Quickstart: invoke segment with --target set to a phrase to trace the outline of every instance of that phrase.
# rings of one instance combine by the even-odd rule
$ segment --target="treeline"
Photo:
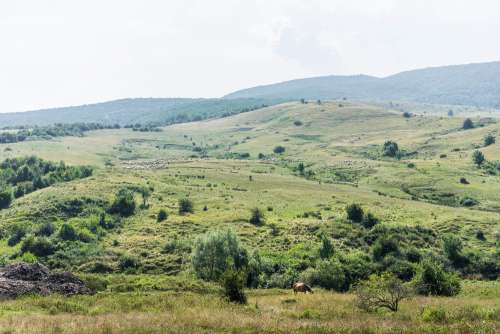
[[[73,123],[69,124],[57,123],[53,125],[38,127],[39,126],[31,127],[23,126],[0,133],[0,143],[12,143],[21,142],[26,140],[43,139],[49,139],[54,137],[75,136],[83,136],[84,132],[103,129],[119,129],[121,125],[117,124],[110,125],[98,123]],[[7,130],[8,128],[3,128]]]
[[[18,198],[23,196],[36,190],[44,188],[60,182],[67,182],[76,179],[84,178],[92,175],[93,169],[87,166],[66,166],[64,162],[55,163],[41,159],[35,156],[16,158],[7,159],[0,163],[0,208],[4,208],[9,206],[13,198]]]

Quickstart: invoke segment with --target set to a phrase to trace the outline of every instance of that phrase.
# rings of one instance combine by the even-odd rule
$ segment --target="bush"
[[[160,210],[157,216],[157,222],[161,222],[166,220],[168,218],[168,214],[165,209],[160,209]]]
[[[371,228],[378,224],[379,224],[379,220],[372,214],[370,213],[368,213],[363,217],[362,224],[365,228]]]
[[[276,146],[273,150],[273,152],[277,154],[281,154],[285,152],[285,147],[281,146]]]
[[[55,249],[51,242],[48,238],[44,237],[39,237],[31,236],[23,240],[21,247],[21,253],[25,253],[29,252],[33,254],[38,257],[43,257],[48,256],[54,253]]]
[[[55,227],[53,223],[49,222],[46,222],[39,226],[39,227],[37,231],[36,230],[36,235],[41,236],[51,236],[55,231]]]
[[[384,156],[395,157],[398,155],[399,151],[398,145],[396,142],[390,141],[386,141],[383,146],[383,154]]]
[[[460,179],[460,183],[463,184],[469,184],[469,182],[465,177],[461,177]]]
[[[449,235],[444,238],[443,246],[444,252],[453,265],[458,268],[462,268],[468,264],[468,258],[462,254],[463,249],[463,245],[461,240],[457,237],[453,235]]]
[[[67,223],[64,223],[61,227],[59,231],[59,238],[63,240],[69,241],[73,241],[77,240],[77,233],[74,227],[71,225]]]
[[[484,155],[481,151],[477,150],[476,149],[473,153],[472,158],[473,162],[479,167],[484,163],[485,159]]]
[[[397,312],[399,308],[399,304],[402,300],[410,298],[412,294],[411,289],[403,284],[400,280],[391,274],[386,273],[378,276],[374,275],[370,276],[369,280],[362,283],[356,288],[356,305],[360,308],[367,311],[373,311],[379,308],[386,308],[393,312]]]
[[[264,213],[258,208],[254,208],[252,209],[251,210],[251,216],[249,220],[249,223],[253,224],[258,226],[263,224],[264,222]]]
[[[373,247],[373,256],[376,261],[378,261],[382,260],[385,256],[389,254],[398,255],[399,253],[399,246],[396,240],[392,237],[387,236],[383,236],[379,238],[378,238]]]
[[[304,124],[300,121],[298,120],[297,120],[295,121],[294,122],[295,127],[296,126],[300,126]]]
[[[192,213],[194,212],[193,206],[193,202],[190,199],[186,198],[182,198],[184,199],[180,199],[178,203],[179,205],[179,214],[183,214]]]
[[[222,278],[222,283],[224,290],[224,295],[227,300],[234,303],[242,304],[246,304],[247,300],[246,296],[244,292],[245,278],[245,274],[239,270],[239,272],[231,269],[228,269],[224,274]]]
[[[346,207],[347,218],[352,221],[358,223],[362,222],[364,215],[363,209],[362,208],[359,204],[353,203]]]
[[[468,118],[464,120],[462,128],[465,129],[465,130],[474,128],[474,124],[470,118]]]
[[[316,285],[326,289],[329,289],[341,292],[349,290],[349,283],[346,278],[346,276],[341,263],[336,260],[323,260],[318,262],[317,266],[314,268],[310,268],[302,273],[300,277],[304,281],[312,285]]]
[[[6,187],[0,190],[0,209],[3,209],[9,207],[12,201],[12,197],[13,197],[12,193],[12,189],[8,187]]]
[[[223,231],[209,232],[197,239],[192,257],[192,264],[197,276],[202,279],[216,281],[220,279],[224,272],[229,269],[240,270],[244,268],[248,263],[248,253],[242,246],[235,233],[230,230]]]
[[[466,198],[461,199],[460,204],[465,207],[470,207],[474,206],[478,204],[478,201],[474,199],[469,197],[464,197]]]
[[[25,224],[21,223],[17,223],[11,227],[10,236],[10,237],[7,242],[8,246],[12,247],[16,245],[24,238],[27,233],[27,228]]]
[[[489,134],[484,137],[484,146],[488,146],[494,144],[496,142],[496,138],[491,134]]]
[[[332,242],[330,238],[323,234],[321,237],[321,245],[319,250],[319,254],[321,259],[329,259],[334,253],[334,247]]]
[[[439,264],[429,261],[424,261],[421,265],[414,280],[417,293],[424,295],[430,295],[453,296],[457,295],[461,291],[460,280],[455,274],[445,272],[443,268]]]
[[[132,269],[136,269],[139,267],[140,263],[138,259],[134,256],[127,254],[123,254],[119,259],[119,268],[123,271]]]
[[[121,188],[117,193],[114,201],[109,211],[114,214],[118,214],[122,216],[129,216],[134,214],[136,208],[136,204],[134,198],[134,193],[129,189],[125,188]]]

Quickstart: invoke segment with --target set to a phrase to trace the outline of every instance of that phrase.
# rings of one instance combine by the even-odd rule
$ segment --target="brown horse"
[[[308,293],[307,292],[313,293],[313,292],[312,288],[308,285],[302,282],[298,282],[293,284],[292,288],[294,292],[295,295],[298,292]]]

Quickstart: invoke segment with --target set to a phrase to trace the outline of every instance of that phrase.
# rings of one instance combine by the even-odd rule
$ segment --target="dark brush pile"
[[[93,292],[83,281],[71,273],[67,272],[55,273],[50,272],[48,268],[40,264],[17,263],[0,269],[0,299],[8,299],[15,298],[22,295],[29,294],[49,295],[54,293],[67,296],[79,294],[92,294]]]

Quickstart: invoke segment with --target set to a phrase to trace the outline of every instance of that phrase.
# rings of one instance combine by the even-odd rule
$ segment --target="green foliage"
[[[487,134],[484,138],[483,140],[484,144],[484,146],[489,146],[495,143],[496,142],[496,138],[491,134]]]
[[[12,189],[9,187],[4,187],[0,189],[0,209],[3,209],[9,207],[12,201]]]
[[[334,252],[335,251],[334,246],[330,238],[323,234],[321,237],[321,245],[319,251],[320,258],[324,259],[328,259],[333,256]]]
[[[347,217],[350,221],[358,223],[362,222],[364,214],[364,212],[361,206],[362,205],[360,205],[356,203],[349,204],[346,208]]]
[[[110,213],[114,214],[118,214],[125,217],[133,215],[135,211],[136,205],[133,191],[127,188],[121,188],[117,193],[113,202],[109,210]]]
[[[343,291],[347,291],[349,287],[349,282],[347,281],[345,273],[341,263],[334,259],[329,260],[323,260],[319,261],[315,268],[310,268],[301,274],[301,280],[302,280],[312,285],[317,286],[324,288],[342,292]]]
[[[388,236],[384,236],[380,238],[378,238],[372,249],[374,260],[379,261],[389,254],[398,255],[400,251],[398,243],[394,237]]]
[[[383,155],[385,156],[392,157],[396,157],[399,152],[399,148],[397,143],[393,141],[386,141],[383,146]]]
[[[245,278],[245,273],[241,271],[236,271],[229,268],[222,277],[222,285],[224,289],[224,295],[227,300],[234,303],[242,304],[246,304],[247,300],[246,296],[244,292]]]
[[[414,280],[417,293],[424,295],[430,295],[453,296],[457,295],[461,291],[460,279],[454,274],[445,272],[441,265],[431,261],[423,261]]]
[[[53,243],[46,237],[41,237],[29,236],[24,239],[20,249],[22,254],[29,252],[33,254],[38,257],[44,257],[53,254],[55,250]]]
[[[463,255],[462,250],[463,252],[463,245],[461,239],[453,235],[447,235],[444,239],[443,248],[446,255],[453,265],[457,268],[461,268],[467,265],[468,261],[467,257]]]
[[[164,209],[160,209],[157,216],[157,221],[160,222],[164,221],[168,218],[168,214],[166,210]]]
[[[192,260],[193,267],[198,277],[205,280],[217,281],[227,269],[242,270],[248,263],[248,254],[241,244],[235,233],[230,230],[209,232],[201,236],[196,240]]]
[[[363,217],[362,221],[362,225],[366,228],[371,228],[377,225],[379,222],[378,218],[373,215],[373,214],[369,212]]]
[[[251,211],[251,217],[250,215],[249,223],[253,224],[254,225],[259,226],[263,224],[265,219],[263,211],[258,208],[252,208]]]
[[[136,269],[140,266],[140,262],[138,258],[132,255],[128,254],[123,254],[119,259],[119,268],[123,271],[132,271]]]
[[[474,128],[474,124],[470,118],[468,118],[464,120],[462,127],[465,131],[466,130]]]
[[[59,238],[66,241],[74,241],[78,239],[77,233],[74,227],[68,223],[64,223],[61,227],[59,231]]]
[[[183,214],[192,213],[194,212],[193,203],[190,199],[186,198],[181,198],[178,203],[179,207],[179,214]]]
[[[483,153],[481,151],[477,150],[476,149],[473,153],[472,158],[473,162],[479,167],[485,162],[485,158]]]
[[[373,311],[379,308],[386,308],[393,312],[397,312],[399,308],[399,303],[403,300],[410,298],[412,294],[411,289],[403,284],[398,278],[388,273],[385,273],[381,275],[371,275],[368,281],[361,283],[356,289],[356,305],[360,308],[366,311]]]
[[[276,146],[273,150],[273,152],[277,154],[281,154],[284,153],[286,149],[284,148],[286,147],[280,146]]]

